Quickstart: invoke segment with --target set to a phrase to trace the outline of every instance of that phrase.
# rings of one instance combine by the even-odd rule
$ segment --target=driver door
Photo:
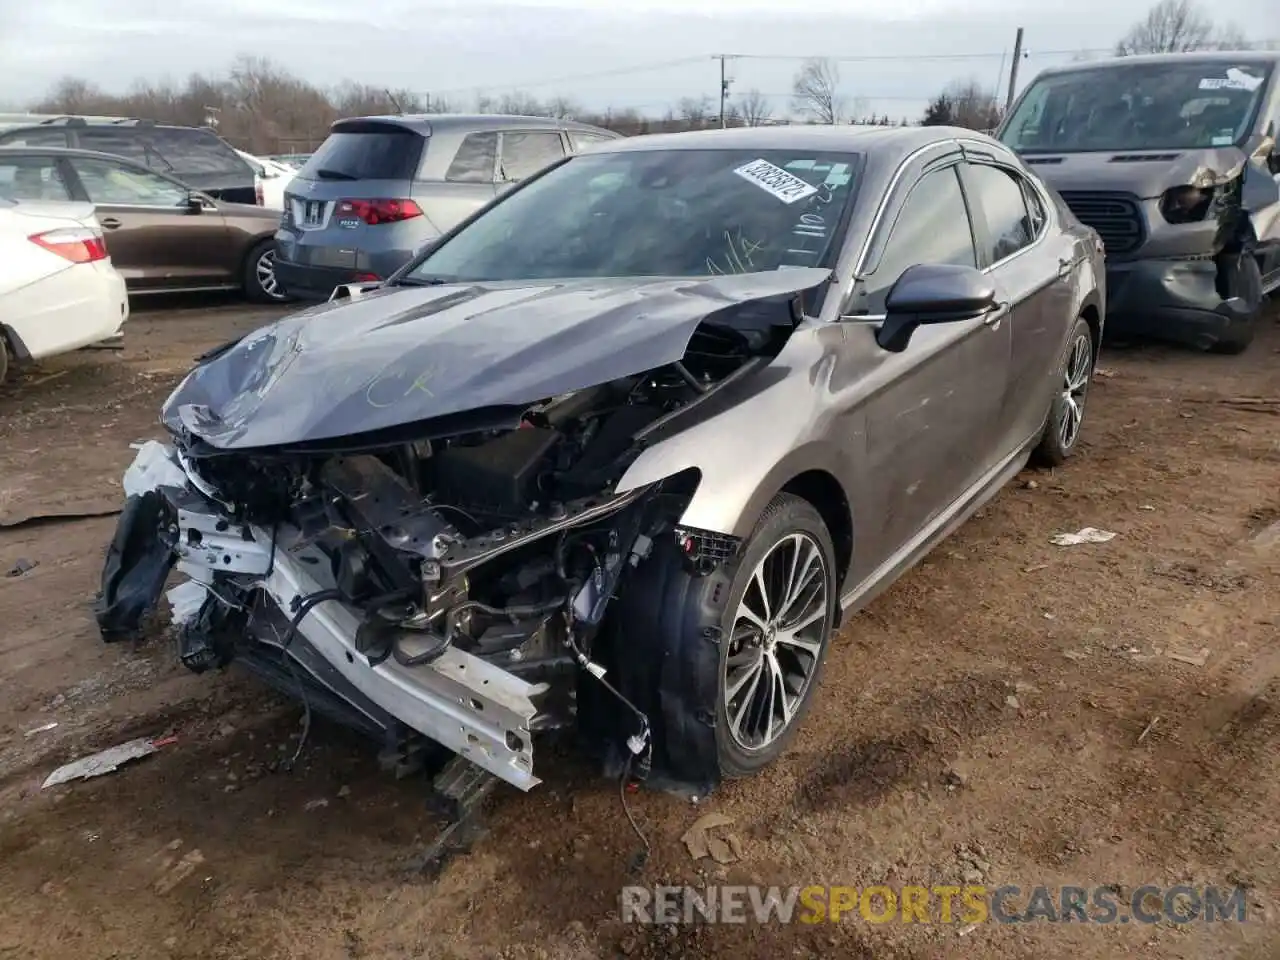
[[[881,350],[873,340],[888,292],[906,268],[923,262],[978,266],[973,225],[957,169],[958,154],[920,176],[898,208],[897,216],[886,216],[881,229],[888,229],[879,257],[862,290],[868,322],[850,330],[850,336],[865,337],[878,366],[871,374],[882,385],[865,403],[867,475],[874,491],[873,513],[862,521],[876,535],[862,538],[872,569],[908,545],[989,473],[1001,456],[1002,410],[1009,373],[1012,342],[1008,315],[1000,310],[976,319],[919,326],[903,353]]]
[[[205,203],[198,212],[188,205],[189,189],[178,182],[131,163],[102,158],[73,157],[69,160],[85,197],[95,206],[112,262],[134,289],[168,289],[228,282],[232,272],[226,223],[214,204]]]

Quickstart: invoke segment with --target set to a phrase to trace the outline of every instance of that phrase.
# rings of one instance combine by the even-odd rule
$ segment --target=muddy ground
[[[403,866],[439,826],[423,809],[423,784],[387,778],[363,743],[318,723],[292,773],[279,768],[296,743],[301,711],[235,671],[197,678],[181,669],[162,630],[139,648],[103,645],[89,616],[112,516],[12,526],[27,515],[95,514],[118,507],[130,443],[155,435],[157,407],[195,354],[273,316],[232,302],[184,302],[136,311],[123,353],[88,353],[42,366],[0,389],[0,572],[36,565],[0,580],[0,958],[401,958],[778,957],[1280,957],[1280,750],[1280,527],[1280,325],[1272,323],[1245,357],[1213,357],[1154,347],[1108,351],[1092,394],[1082,455],[1057,473],[1030,471],[840,633],[814,710],[790,753],[759,779],[730,785],[701,804],[642,790],[628,801],[653,850],[639,883],[893,884],[983,883],[1104,885],[1247,884],[1248,924],[1048,925],[871,924],[853,914],[836,926],[624,927],[616,900],[639,842],[625,819],[618,791],[565,751],[543,759],[544,785],[526,796],[509,789],[494,798],[487,837],[433,881],[404,873]],[[137,736],[176,736],[155,755],[99,779],[41,791],[40,782],[57,764]],[[679,837],[705,811],[733,816],[743,859],[722,869],[692,863]],[[1049,537],[1090,525],[1117,533],[1109,543],[1055,547]]]

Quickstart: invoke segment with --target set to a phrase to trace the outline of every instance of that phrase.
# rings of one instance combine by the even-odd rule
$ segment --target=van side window
[[[446,181],[466,183],[494,183],[495,172],[498,136],[496,132],[476,132],[465,136],[445,175]]]

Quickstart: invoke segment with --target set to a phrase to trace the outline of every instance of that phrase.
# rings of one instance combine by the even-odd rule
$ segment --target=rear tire
[[[1078,317],[1071,333],[1065,359],[1058,375],[1059,386],[1052,401],[1044,432],[1033,454],[1033,460],[1041,466],[1055,467],[1064,463],[1074,452],[1078,444],[1085,413],[1085,404],[1094,369],[1095,349],[1091,328],[1083,317]]]
[[[274,240],[270,239],[260,242],[252,248],[246,259],[242,284],[245,295],[251,302],[265,304],[277,304],[287,302],[289,297],[276,278],[274,268],[276,249]]]
[[[6,381],[9,365],[9,350],[6,337],[0,333],[0,385]]]
[[[1263,301],[1261,269],[1256,258],[1250,250],[1244,250],[1230,256],[1221,266],[1226,298],[1239,297],[1246,305],[1247,313],[1232,324],[1223,336],[1209,348],[1212,353],[1231,355],[1241,354],[1251,345],[1257,330]]]

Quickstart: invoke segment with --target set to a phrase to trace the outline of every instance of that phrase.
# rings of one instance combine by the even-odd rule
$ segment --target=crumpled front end
[[[624,566],[637,564],[651,548],[657,490],[588,497],[565,503],[544,519],[513,521],[469,537],[461,529],[476,528],[464,507],[451,511],[427,506],[376,456],[335,457],[321,468],[311,487],[279,515],[249,512],[219,500],[218,491],[173,447],[153,442],[144,445],[124,478],[128,499],[106,565],[96,614],[105,640],[133,636],[174,568],[187,579],[167,592],[183,663],[198,673],[236,661],[316,711],[392,745],[409,733],[423,735],[523,790],[539,783],[533,772],[533,734],[574,724],[578,667],[603,676],[587,651]],[[633,722],[634,753],[643,752],[648,733],[642,717]]]

